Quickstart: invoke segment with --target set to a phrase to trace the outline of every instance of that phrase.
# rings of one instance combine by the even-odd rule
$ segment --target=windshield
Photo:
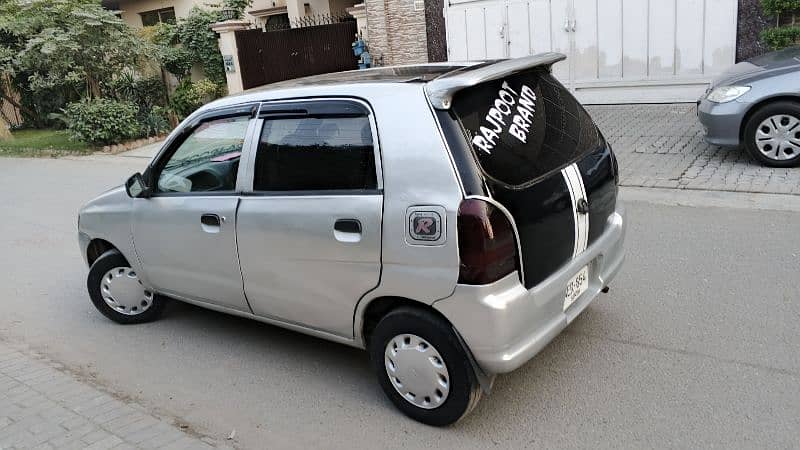
[[[487,82],[459,92],[454,96],[452,109],[481,169],[488,178],[503,185],[518,189],[524,188],[573,162],[602,145],[602,138],[590,117],[577,101],[546,69],[535,69],[498,80]]]

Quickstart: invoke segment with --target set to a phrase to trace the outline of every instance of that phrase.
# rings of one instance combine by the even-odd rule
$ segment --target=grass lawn
[[[34,129],[12,131],[12,139],[0,139],[0,156],[37,157],[55,157],[65,155],[78,155],[91,153],[97,149],[81,142],[70,141],[68,133],[64,130]]]

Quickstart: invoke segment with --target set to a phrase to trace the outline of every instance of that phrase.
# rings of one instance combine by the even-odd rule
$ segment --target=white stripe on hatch
[[[587,212],[586,214],[579,214],[581,221],[581,232],[582,242],[580,246],[580,252],[585,251],[588,246],[589,220],[589,216]],[[575,175],[580,185],[581,198],[582,198],[586,201],[588,206],[588,196],[583,180],[582,176],[579,169],[577,165],[574,165]]]
[[[578,243],[578,237],[579,233],[578,224],[577,202],[575,188],[573,187],[572,178],[571,165],[561,170],[563,176],[570,196],[573,216],[574,230],[574,236],[575,236],[573,248],[573,258],[577,255]]]
[[[581,199],[588,201],[584,184],[577,164],[572,164],[561,171],[570,194],[574,222],[575,238],[573,252],[573,258],[585,251],[588,245],[589,218],[587,214],[578,213],[578,203]]]

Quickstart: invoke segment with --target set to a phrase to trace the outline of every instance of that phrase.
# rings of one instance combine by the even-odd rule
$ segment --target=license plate
[[[564,304],[564,310],[566,311],[588,288],[588,266],[585,266],[574,276],[568,281],[566,288]]]

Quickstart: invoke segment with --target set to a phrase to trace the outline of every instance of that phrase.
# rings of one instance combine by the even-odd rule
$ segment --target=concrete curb
[[[777,194],[749,193],[722,191],[676,189],[660,188],[620,187],[620,197],[627,202],[644,202],[670,206],[705,207],[762,210],[791,211],[800,211],[800,196],[789,194]]]
[[[95,153],[104,154],[112,154],[112,155],[137,149],[143,146],[155,143],[164,140],[168,134],[161,134],[163,135],[154,136],[128,141],[122,143],[104,146],[100,151]]]

